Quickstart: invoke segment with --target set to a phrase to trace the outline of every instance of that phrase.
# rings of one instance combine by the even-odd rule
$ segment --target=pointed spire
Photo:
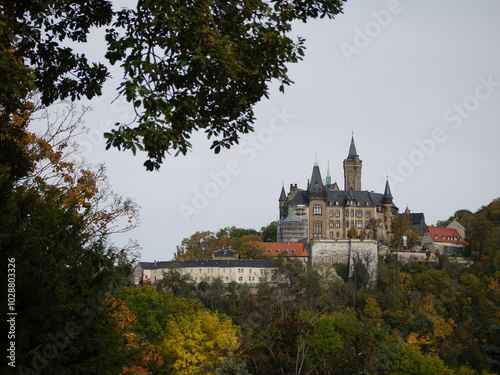
[[[354,158],[354,156],[358,156],[355,145],[353,135],[352,133],[351,143],[350,144],[349,153],[347,158],[350,159]]]
[[[326,185],[331,185],[331,179],[329,165],[329,160],[328,162],[327,172],[326,179]]]
[[[279,201],[286,201],[288,200],[287,197],[284,187],[284,181],[282,184],[281,194],[280,195]]]
[[[387,177],[384,193],[383,198],[383,202],[386,203],[391,203],[393,199],[393,197],[390,188],[388,179]]]
[[[312,174],[310,182],[308,186],[308,191],[318,193],[323,191],[323,187],[324,187],[321,176],[320,170],[318,165],[314,165]]]

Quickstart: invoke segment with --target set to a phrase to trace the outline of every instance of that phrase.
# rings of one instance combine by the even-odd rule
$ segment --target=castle
[[[324,240],[345,240],[355,237],[374,240],[379,245],[387,245],[391,236],[391,221],[399,210],[394,204],[388,180],[386,182],[384,193],[375,193],[371,191],[362,190],[361,178],[362,174],[362,163],[357,152],[353,136],[347,158],[343,161],[344,177],[344,190],[340,190],[336,182],[332,184],[329,168],[325,180],[322,179],[318,163],[314,164],[311,177],[305,190],[298,188],[296,184],[291,184],[288,195],[282,185],[279,204],[278,242],[302,242],[309,243]]]
[[[336,182],[332,184],[329,168],[323,181],[318,164],[314,164],[311,177],[305,190],[298,188],[296,184],[291,184],[288,195],[282,185],[279,203],[278,242],[263,242],[266,255],[298,259],[305,264],[315,265],[324,270],[337,264],[345,264],[351,276],[356,262],[361,262],[367,269],[370,283],[375,283],[380,250],[388,251],[388,245],[393,234],[391,229],[393,220],[398,213],[398,208],[394,204],[388,180],[385,185],[384,193],[362,190],[362,165],[352,136],[347,158],[343,161],[344,177],[344,190],[340,190]],[[155,283],[162,279],[165,272],[173,268],[184,275],[189,275],[195,284],[204,281],[211,282],[218,278],[225,284],[233,282],[255,286],[262,282],[278,284],[281,280],[277,272],[278,266],[274,259],[257,260],[249,259],[240,259],[236,251],[229,249],[222,249],[214,252],[213,259],[205,260],[157,262],[140,262],[135,269],[135,284],[140,285],[148,282]],[[430,261],[428,250],[449,254],[461,252],[465,244],[465,230],[460,224],[453,222],[446,228],[427,227],[423,213],[411,213],[407,207],[404,213],[409,217],[411,228],[423,237],[424,249],[398,253],[401,259],[423,261]]]

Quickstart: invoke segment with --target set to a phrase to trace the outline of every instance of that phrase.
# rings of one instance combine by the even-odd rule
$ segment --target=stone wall
[[[367,268],[372,282],[376,282],[378,259],[377,242],[372,240],[363,240],[354,239],[350,240],[315,240],[310,242],[311,261],[313,265],[318,264],[336,264],[334,263],[348,264],[350,268],[350,272],[352,272],[352,268],[355,261],[361,261]]]

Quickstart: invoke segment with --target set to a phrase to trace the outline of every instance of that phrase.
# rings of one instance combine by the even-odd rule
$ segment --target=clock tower
[[[356,149],[353,136],[352,137],[348,157],[344,160],[343,164],[344,170],[344,190],[346,191],[350,190],[359,191],[361,190],[361,182],[362,162],[359,158]]]

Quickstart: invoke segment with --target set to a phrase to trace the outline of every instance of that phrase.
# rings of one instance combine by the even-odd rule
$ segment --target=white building
[[[135,284],[139,285],[150,282],[154,284],[163,279],[163,273],[175,268],[182,274],[189,274],[195,283],[198,284],[203,281],[211,282],[219,278],[226,284],[234,281],[239,284],[257,285],[261,281],[272,283],[277,282],[276,276],[277,264],[274,260],[262,260],[234,259],[230,260],[212,259],[208,260],[184,261],[167,261],[139,262],[135,269]]]

